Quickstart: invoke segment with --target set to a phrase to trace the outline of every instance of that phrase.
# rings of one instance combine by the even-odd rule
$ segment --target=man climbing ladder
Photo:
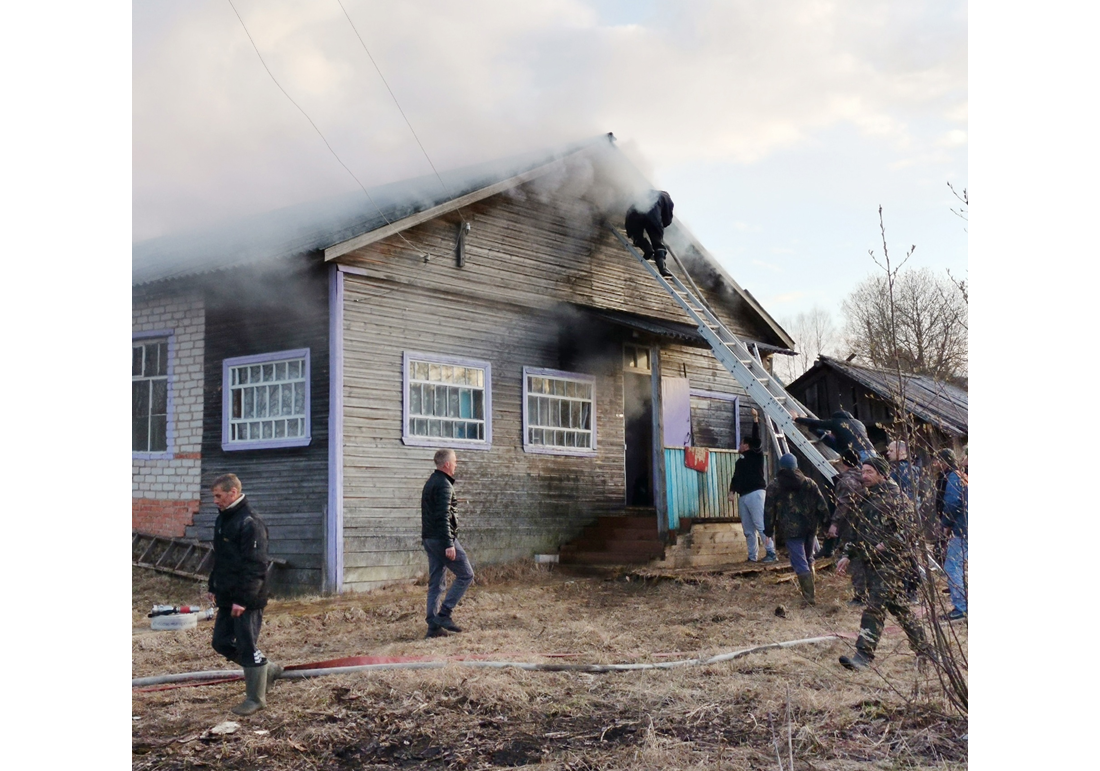
[[[640,211],[636,206],[632,205],[627,212],[625,222],[626,233],[636,247],[643,250],[644,259],[655,261],[659,273],[663,276],[672,277],[665,264],[667,249],[663,241],[664,229],[671,224],[673,217],[673,201],[666,191],[650,191]],[[645,239],[648,233],[649,240]]]

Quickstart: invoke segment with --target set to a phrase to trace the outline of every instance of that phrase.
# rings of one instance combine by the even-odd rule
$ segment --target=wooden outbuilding
[[[606,228],[605,217],[618,226],[632,194],[650,187],[607,136],[566,148],[418,179],[237,222],[197,236],[161,238],[133,246],[133,528],[168,535],[209,538],[216,511],[208,487],[217,475],[233,471],[270,527],[272,554],[287,561],[279,579],[285,591],[362,590],[416,577],[427,566],[420,542],[420,492],[440,446],[457,450],[460,537],[476,566],[557,550],[599,517],[650,516],[664,542],[683,517],[728,518],[734,513],[724,494],[749,398],[718,362],[686,316]],[[756,342],[765,361],[794,343],[755,299],[735,282],[677,220],[666,234],[718,317],[745,340]],[[712,479],[684,466],[684,445],[713,448]]]

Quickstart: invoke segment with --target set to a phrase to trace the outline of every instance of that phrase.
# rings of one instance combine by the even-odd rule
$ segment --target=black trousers
[[[219,607],[215,620],[211,647],[220,654],[246,668],[260,666],[267,663],[267,659],[257,646],[257,641],[261,630],[263,609],[246,609],[240,617],[232,618],[230,607]]]
[[[643,256],[647,259],[653,259],[655,251],[667,251],[663,239],[664,229],[660,224],[659,220],[655,221],[651,217],[631,212],[627,217],[626,226],[627,234],[631,239],[635,246],[643,251]],[[645,239],[647,234],[650,240]]]

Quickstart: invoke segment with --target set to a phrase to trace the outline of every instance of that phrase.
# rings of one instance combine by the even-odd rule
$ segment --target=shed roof
[[[924,375],[903,374],[904,388],[904,401],[906,410],[918,418],[933,425],[949,434],[962,437],[968,435],[968,391],[962,388]],[[896,399],[898,388],[898,379],[896,373],[850,363],[822,355],[810,370],[794,381],[788,388],[795,389],[813,379],[824,369],[833,369],[856,381],[882,398],[892,401]]]

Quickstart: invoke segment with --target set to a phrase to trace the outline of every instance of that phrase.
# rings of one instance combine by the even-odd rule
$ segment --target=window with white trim
[[[223,449],[230,450],[304,446],[310,443],[310,368],[309,348],[227,359],[223,363]]]
[[[132,451],[138,453],[167,452],[168,398],[168,368],[169,348],[167,339],[144,339],[133,341],[132,376]]]
[[[595,411],[595,380],[593,376],[547,369],[524,368],[524,451],[557,454],[594,455],[596,448]]]
[[[491,368],[487,362],[419,353],[405,352],[404,357],[404,422],[403,439],[407,445],[488,446],[491,440],[490,409]]]

